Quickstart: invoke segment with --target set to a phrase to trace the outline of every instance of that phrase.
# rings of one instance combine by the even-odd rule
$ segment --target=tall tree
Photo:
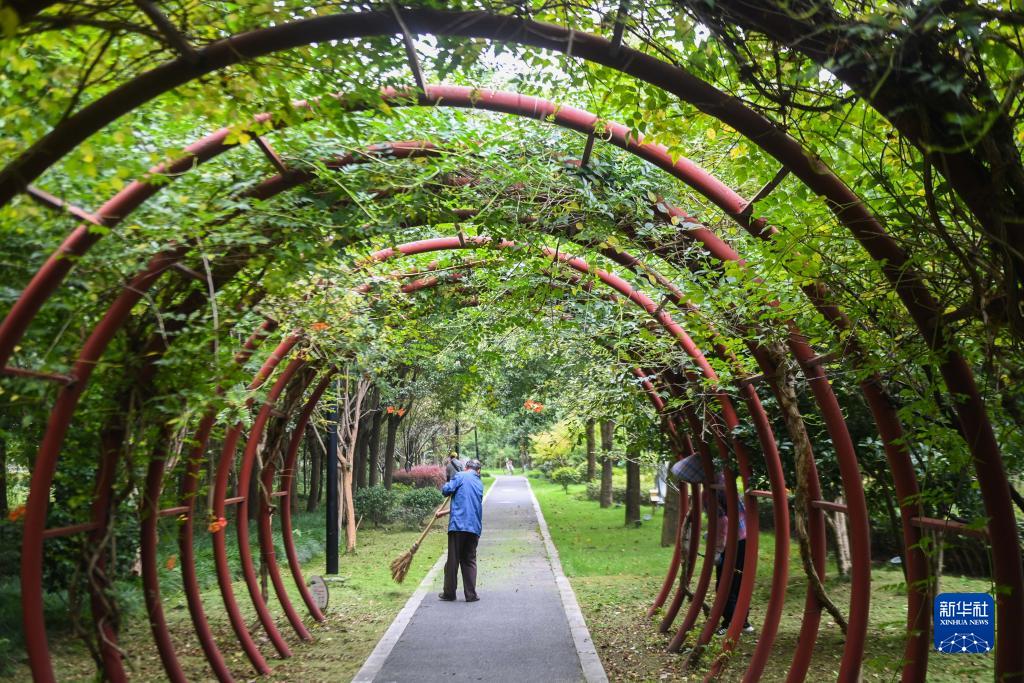
[[[384,466],[383,481],[385,488],[390,489],[392,485],[393,474],[395,467],[395,457],[397,441],[397,433],[402,417],[394,413],[388,413],[387,419],[384,455]]]
[[[666,484],[666,491],[664,499],[663,519],[660,542],[662,547],[668,547],[674,545],[677,536],[679,532],[679,512],[681,504],[681,497],[686,494],[669,480]]]
[[[367,484],[367,475],[366,468],[368,457],[368,440],[369,428],[372,421],[372,417],[364,413],[360,421],[359,434],[356,441],[356,446],[353,465],[354,475],[354,488],[357,489],[365,488]]]
[[[613,448],[613,440],[615,425],[614,420],[603,420],[600,425],[601,441],[601,473],[600,506],[604,508],[611,507],[613,503],[613,461],[611,453]]]
[[[641,521],[640,459],[640,451],[636,443],[631,443],[626,452],[626,487],[625,510],[625,525],[638,525]]]
[[[306,508],[306,512],[313,512],[318,508],[321,494],[321,476],[323,468],[323,446],[312,424],[306,426],[306,445],[310,460],[310,472]]]
[[[384,455],[384,466],[383,481],[385,488],[391,489],[393,474],[395,467],[395,460],[397,445],[397,432],[402,421],[412,408],[413,404],[413,396],[409,395],[405,400],[404,405],[400,400],[395,400],[384,409],[387,419]],[[397,371],[397,380],[402,381],[412,368],[408,365],[401,365]],[[413,371],[411,380],[415,381],[417,372]]]
[[[9,505],[8,501],[7,484],[7,442],[2,433],[0,433],[0,518],[5,518],[8,514]]]
[[[353,492],[354,474],[353,470],[364,399],[371,384],[370,378],[362,373],[353,378],[352,373],[357,371],[351,369],[345,373],[339,404],[339,440],[338,459],[342,474],[338,480],[339,512],[339,530],[343,523],[346,533],[346,548],[348,553],[354,551],[356,546],[356,524]]]
[[[368,442],[368,454],[369,486],[375,486],[379,484],[381,480],[380,462],[379,458],[380,454],[380,433],[382,422],[383,413],[378,398],[377,408],[374,412],[370,426],[370,430]]]
[[[588,419],[586,423],[586,446],[587,466],[586,481],[590,482],[596,477],[596,464],[595,419]]]

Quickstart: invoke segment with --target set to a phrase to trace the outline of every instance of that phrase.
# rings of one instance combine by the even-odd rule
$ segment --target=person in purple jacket
[[[479,460],[472,459],[465,463],[465,468],[443,486],[442,493],[451,497],[450,509],[437,512],[438,517],[451,513],[448,531],[448,554],[445,568],[443,592],[438,597],[444,601],[455,601],[458,573],[461,566],[465,602],[475,602],[479,600],[476,590],[476,554],[478,542],[482,529],[482,509],[483,487],[480,472],[482,466]]]

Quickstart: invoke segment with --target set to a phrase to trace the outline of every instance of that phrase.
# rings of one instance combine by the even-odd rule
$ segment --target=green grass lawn
[[[581,500],[584,486],[570,486],[567,496],[559,485],[532,478],[531,483],[541,505],[566,574],[575,591],[606,671],[612,681],[702,680],[706,670],[683,671],[684,656],[664,652],[670,637],[657,632],[660,614],[650,619],[645,614],[661,585],[673,549],[660,547],[661,511],[638,528],[624,526],[624,510],[620,507],[601,509],[596,502]],[[864,662],[864,681],[898,681],[905,623],[906,603],[902,593],[903,576],[899,568],[875,567],[872,573],[871,616]],[[800,625],[806,586],[795,544],[792,548],[786,604],[773,652],[762,681],[784,681]],[[947,655],[931,653],[928,681],[941,683],[993,680],[993,655]],[[836,679],[844,640],[837,626],[824,615],[808,681]],[[757,627],[763,620],[763,606],[767,603],[774,536],[763,533],[759,547],[759,568],[750,621]],[[737,654],[726,669],[723,680],[739,680],[754,646],[753,638],[742,638]],[[989,582],[944,575],[941,588],[944,592],[989,590]],[[832,566],[826,588],[844,612],[849,598],[849,583],[836,577]],[[705,667],[712,657],[704,656]]]
[[[339,575],[326,578],[331,592],[326,623],[319,624],[309,617],[288,570],[283,549],[277,549],[282,575],[291,599],[313,635],[311,644],[300,641],[285,618],[271,587],[269,604],[277,625],[295,655],[287,660],[279,660],[257,621],[243,580],[234,582],[235,595],[246,616],[249,628],[273,670],[267,681],[350,681],[446,545],[444,525],[438,523],[420,548],[404,584],[395,584],[390,577],[389,561],[409,548],[420,532],[416,530],[360,527],[356,553],[341,555]],[[181,587],[180,567],[166,568],[166,558],[178,554],[172,538],[175,523],[169,519],[162,528],[168,536],[161,545],[161,581],[164,609],[178,656],[190,681],[213,679],[193,632]],[[255,677],[232,632],[216,582],[208,533],[197,533],[197,559],[205,609],[217,642],[237,680],[251,680]],[[134,681],[165,681],[136,585],[122,591],[128,614],[120,642],[130,654],[127,664]],[[67,624],[50,617],[50,643],[57,681],[95,681],[95,669],[81,642],[69,632]],[[322,512],[298,515],[294,520],[298,551],[306,577],[325,574],[324,538],[325,526]],[[22,681],[31,679],[20,652],[2,680]],[[234,574],[240,578],[233,519],[228,527],[228,552]],[[252,548],[258,563],[258,546]]]

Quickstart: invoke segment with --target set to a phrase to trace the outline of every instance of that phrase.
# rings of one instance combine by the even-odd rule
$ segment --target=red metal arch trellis
[[[898,423],[896,423],[896,427],[898,428]],[[813,359],[813,355],[812,355],[810,359]],[[806,361],[808,358],[805,358]],[[826,304],[825,303],[825,305],[826,305]],[[865,391],[866,393],[866,390]],[[873,407],[872,406],[872,408],[873,408]],[[881,425],[880,424],[880,426],[881,426]],[[911,526],[912,526],[912,525],[911,524]]]

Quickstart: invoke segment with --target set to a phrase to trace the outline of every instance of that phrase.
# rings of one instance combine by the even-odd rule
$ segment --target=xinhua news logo
[[[995,605],[992,596],[986,593],[945,593],[937,596],[934,601],[934,644],[938,652],[953,654],[977,654],[989,652],[993,648],[995,637]]]

